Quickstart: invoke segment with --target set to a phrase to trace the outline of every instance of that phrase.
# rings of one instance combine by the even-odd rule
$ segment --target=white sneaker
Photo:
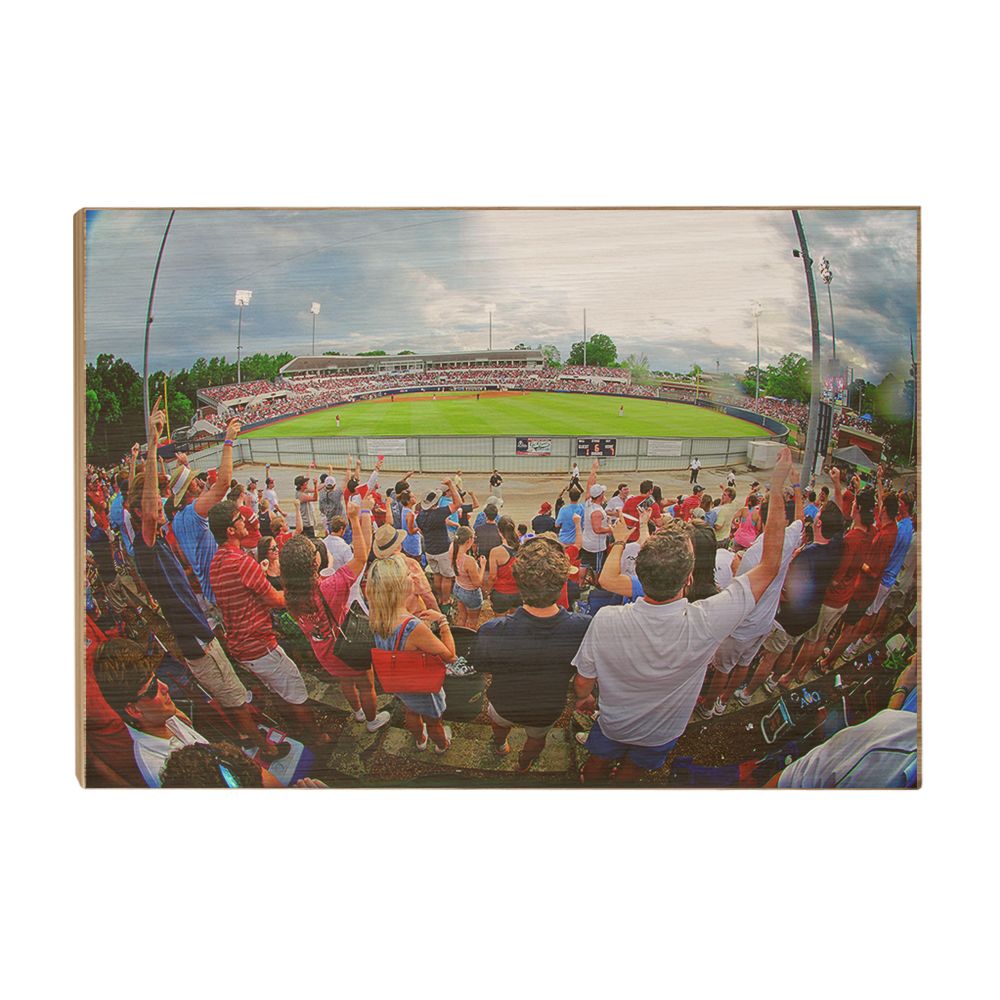
[[[749,707],[751,703],[751,698],[747,695],[745,686],[742,686],[733,693],[733,698],[743,707]]]
[[[717,698],[715,704],[713,708],[713,715],[722,715],[726,710],[727,705],[722,702],[720,698]]]
[[[354,712],[354,717],[357,722],[362,722],[366,721],[366,717],[363,708]]]
[[[714,715],[714,706],[709,706],[706,701],[696,705],[696,713],[703,719],[711,719]]]
[[[439,747],[435,744],[434,749],[435,753],[439,754],[443,754],[450,748],[452,732],[450,726],[445,726],[443,727],[446,739],[446,743],[444,747]]]
[[[366,723],[367,732],[373,733],[388,723],[390,719],[390,713],[387,711],[378,712],[372,721]]]
[[[768,676],[763,683],[763,687],[768,694],[772,694],[777,687],[777,681],[770,676]]]
[[[416,751],[421,752],[426,750],[428,745],[428,735],[426,726],[423,727],[423,737],[422,742],[416,742],[414,747]]]

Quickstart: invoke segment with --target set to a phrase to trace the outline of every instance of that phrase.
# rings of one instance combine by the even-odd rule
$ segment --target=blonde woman
[[[405,559],[399,552],[387,558],[375,560],[370,569],[367,593],[371,625],[377,648],[384,650],[420,651],[438,656],[447,664],[456,658],[455,646],[447,618],[439,612],[428,610],[415,617],[406,610],[406,600],[409,593],[409,575]],[[416,751],[424,751],[430,738],[437,754],[445,753],[451,745],[450,729],[442,724],[441,717],[446,707],[444,687],[435,693],[396,693],[406,710],[405,725],[414,738]],[[436,637],[429,627],[429,623],[438,623],[441,637]]]
[[[486,556],[476,556],[473,551],[475,544],[475,532],[469,526],[460,526],[452,546],[452,566],[455,573],[455,583],[453,589],[457,608],[455,622],[457,626],[477,629],[483,600],[482,589],[486,560]]]

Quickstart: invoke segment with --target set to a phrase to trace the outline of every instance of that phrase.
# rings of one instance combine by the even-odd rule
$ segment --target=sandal
[[[538,760],[538,756],[531,758],[526,765],[522,765],[522,761],[523,751],[519,755],[517,763],[514,769],[514,773],[520,775],[526,774],[530,771],[536,760]]]
[[[507,740],[501,745],[497,745],[494,741],[493,747],[494,753],[498,756],[504,756],[510,753],[511,748],[508,741]]]

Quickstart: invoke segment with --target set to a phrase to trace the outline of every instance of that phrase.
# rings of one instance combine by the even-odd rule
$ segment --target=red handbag
[[[372,649],[372,663],[382,688],[387,693],[435,693],[441,690],[446,670],[444,662],[436,655],[417,650],[409,651],[399,649],[405,629],[400,627],[394,650]]]

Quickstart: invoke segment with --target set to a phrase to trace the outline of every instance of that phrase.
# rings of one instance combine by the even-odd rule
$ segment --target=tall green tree
[[[812,362],[795,352],[782,356],[777,366],[768,366],[767,379],[768,395],[801,403],[809,402],[811,395]]]
[[[613,366],[617,358],[617,348],[611,338],[603,334],[597,334],[587,339],[586,348],[586,362],[587,366],[606,367]],[[582,340],[573,344],[566,363],[570,365],[584,365],[584,344]]]
[[[561,368],[561,357],[559,349],[554,345],[545,345],[539,344],[538,348],[542,353],[548,365],[555,368]]]
[[[633,378],[648,378],[651,374],[648,357],[643,353],[634,353],[627,356],[622,363],[622,367],[628,369]]]

